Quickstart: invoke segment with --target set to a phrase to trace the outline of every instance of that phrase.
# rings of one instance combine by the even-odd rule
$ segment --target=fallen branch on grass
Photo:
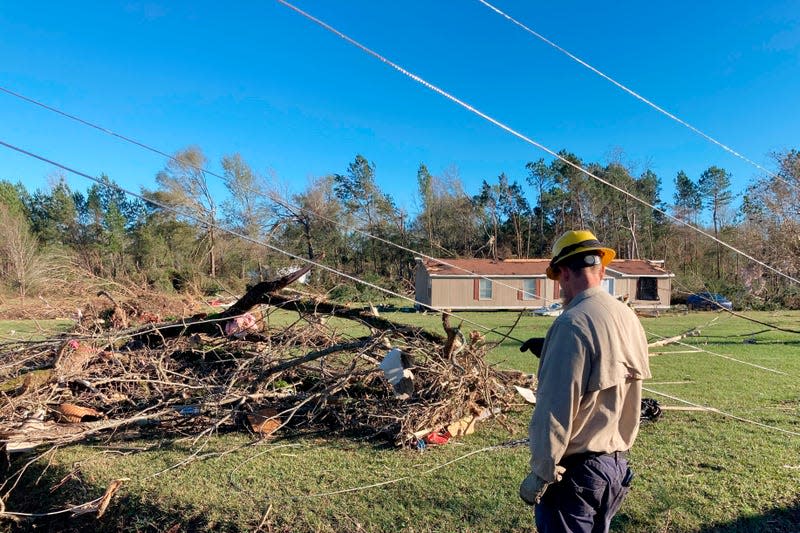
[[[692,337],[700,335],[700,331],[697,327],[692,329],[678,335],[662,339],[648,344],[649,348],[666,346],[667,345],[679,342],[680,341],[687,337]]]
[[[46,513],[31,513],[7,512],[1,499],[0,502],[0,518],[5,518],[19,523],[22,519],[31,519],[53,517],[68,514],[70,518],[95,512],[97,519],[103,516],[111,500],[122,485],[123,482],[129,480],[129,478],[114,479],[109,485],[103,495],[95,499],[85,503],[69,507],[65,509]]]
[[[108,441],[150,436],[198,439],[223,431],[248,431],[260,439],[300,431],[316,431],[383,439],[398,445],[414,445],[434,434],[434,442],[473,431],[476,421],[503,413],[520,403],[514,386],[533,387],[533,377],[517,372],[499,370],[484,360],[491,347],[474,331],[466,338],[443,317],[446,337],[381,317],[369,309],[353,308],[320,299],[275,293],[305,272],[299,271],[278,280],[257,285],[223,313],[124,330],[110,330],[36,342],[14,344],[0,370],[0,391],[7,399],[0,406],[0,440],[11,453],[96,440]],[[403,352],[413,383],[408,394],[398,395],[379,365],[393,346]],[[266,317],[280,309],[298,314],[296,320],[282,327],[267,319],[243,332],[226,326],[246,312]],[[329,325],[328,316],[349,320],[369,334],[354,338]],[[100,498],[70,511],[105,508]],[[26,465],[9,477],[20,480]]]

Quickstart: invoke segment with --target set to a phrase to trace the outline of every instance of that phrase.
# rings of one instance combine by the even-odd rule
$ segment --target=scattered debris
[[[700,335],[701,331],[697,328],[693,328],[676,336],[665,338],[648,344],[649,348],[665,346],[667,345],[676,343],[687,337],[695,337]]]
[[[273,408],[265,408],[257,411],[257,412],[247,415],[247,419],[251,429],[255,433],[265,437],[274,434],[280,427],[282,425],[278,411]]]
[[[534,391],[528,388],[522,387],[515,385],[514,387],[517,392],[524,398],[527,403],[536,405],[536,397]]]
[[[370,309],[363,309],[276,292],[304,273],[303,268],[282,279],[258,284],[225,310],[215,315],[197,315],[170,323],[146,324],[122,331],[112,329],[93,335],[81,328],[79,336],[5,344],[5,364],[0,370],[0,389],[10,398],[0,406],[0,440],[14,451],[103,437],[109,439],[152,434],[198,435],[208,431],[248,429],[258,436],[303,429],[321,429],[385,439],[397,445],[412,445],[429,433],[460,435],[473,431],[475,422],[519,405],[516,386],[531,390],[535,378],[516,371],[502,371],[484,362],[486,353],[495,346],[473,331],[468,340],[442,316],[447,338],[417,328],[392,322]],[[287,326],[264,329],[250,309],[264,305],[270,313],[279,308],[296,311],[300,318]],[[325,315],[349,319],[368,327],[369,334],[359,338],[347,337],[318,318]],[[128,307],[112,299],[116,308]]]
[[[69,423],[80,423],[87,417],[99,419],[104,417],[103,413],[91,408],[83,407],[70,403],[64,402],[58,406],[57,410],[61,415],[62,420]]]
[[[549,306],[545,306],[537,308],[532,311],[533,315],[538,316],[547,316],[556,317],[560,315],[563,311],[563,307],[562,303],[558,302],[554,302]]]
[[[229,337],[239,338],[239,339],[243,338],[249,334],[257,332],[259,328],[258,327],[256,317],[251,313],[247,312],[232,318],[225,326],[225,335]]]
[[[446,431],[453,437],[457,437],[467,435],[474,433],[476,422],[487,419],[494,415],[500,414],[499,408],[491,409],[485,408],[479,411],[476,409],[473,414],[467,415],[455,422],[447,426]]]
[[[443,445],[450,441],[451,436],[447,430],[441,430],[443,431],[432,432],[425,436],[424,440],[427,444],[438,445]]]
[[[84,308],[78,329],[60,337],[38,341],[14,340],[3,344],[4,360],[0,370],[0,445],[3,456],[33,451],[41,448],[102,439],[103,443],[135,437],[198,437],[216,432],[245,430],[260,438],[273,438],[301,431],[319,431],[386,440],[398,446],[440,445],[473,432],[479,421],[498,416],[521,404],[518,393],[534,394],[535,378],[520,372],[502,370],[486,363],[486,354],[495,346],[475,331],[466,337],[443,316],[444,336],[383,318],[372,305],[364,310],[302,295],[277,292],[308,271],[306,267],[274,281],[260,283],[218,314],[199,314],[165,323],[152,323],[145,311],[106,295],[134,327],[117,329],[123,322],[102,318],[103,313]],[[113,481],[103,497],[61,512],[102,515],[123,480]],[[330,316],[353,321],[366,334],[352,337],[326,321]],[[280,309],[296,313],[296,319],[283,327],[265,319],[256,306],[268,315]],[[5,475],[9,487],[15,488],[25,468]]]
[[[657,400],[650,398],[642,398],[641,403],[641,410],[640,419],[642,422],[646,421],[650,421],[650,422],[658,420],[662,414],[662,408]]]

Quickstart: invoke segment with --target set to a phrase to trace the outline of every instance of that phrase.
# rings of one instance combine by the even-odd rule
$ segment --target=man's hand
[[[543,337],[538,337],[536,338],[531,338],[524,342],[519,348],[521,352],[530,351],[538,357],[540,357],[543,349],[544,339]]]
[[[540,502],[542,496],[550,483],[537,476],[535,473],[530,473],[522,482],[519,488],[519,496],[527,505],[534,505]]]

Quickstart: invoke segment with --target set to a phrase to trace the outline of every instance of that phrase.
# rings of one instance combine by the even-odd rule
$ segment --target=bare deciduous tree
[[[0,203],[0,277],[24,299],[28,292],[43,280],[43,271],[44,263],[37,249],[38,244],[22,214],[14,211],[5,204]]]

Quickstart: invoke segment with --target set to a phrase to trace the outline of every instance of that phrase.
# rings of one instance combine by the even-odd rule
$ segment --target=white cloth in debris
[[[393,386],[398,384],[404,377],[406,378],[413,379],[413,374],[410,370],[403,367],[401,350],[397,348],[393,348],[380,363],[379,366],[383,371],[388,382]]]

